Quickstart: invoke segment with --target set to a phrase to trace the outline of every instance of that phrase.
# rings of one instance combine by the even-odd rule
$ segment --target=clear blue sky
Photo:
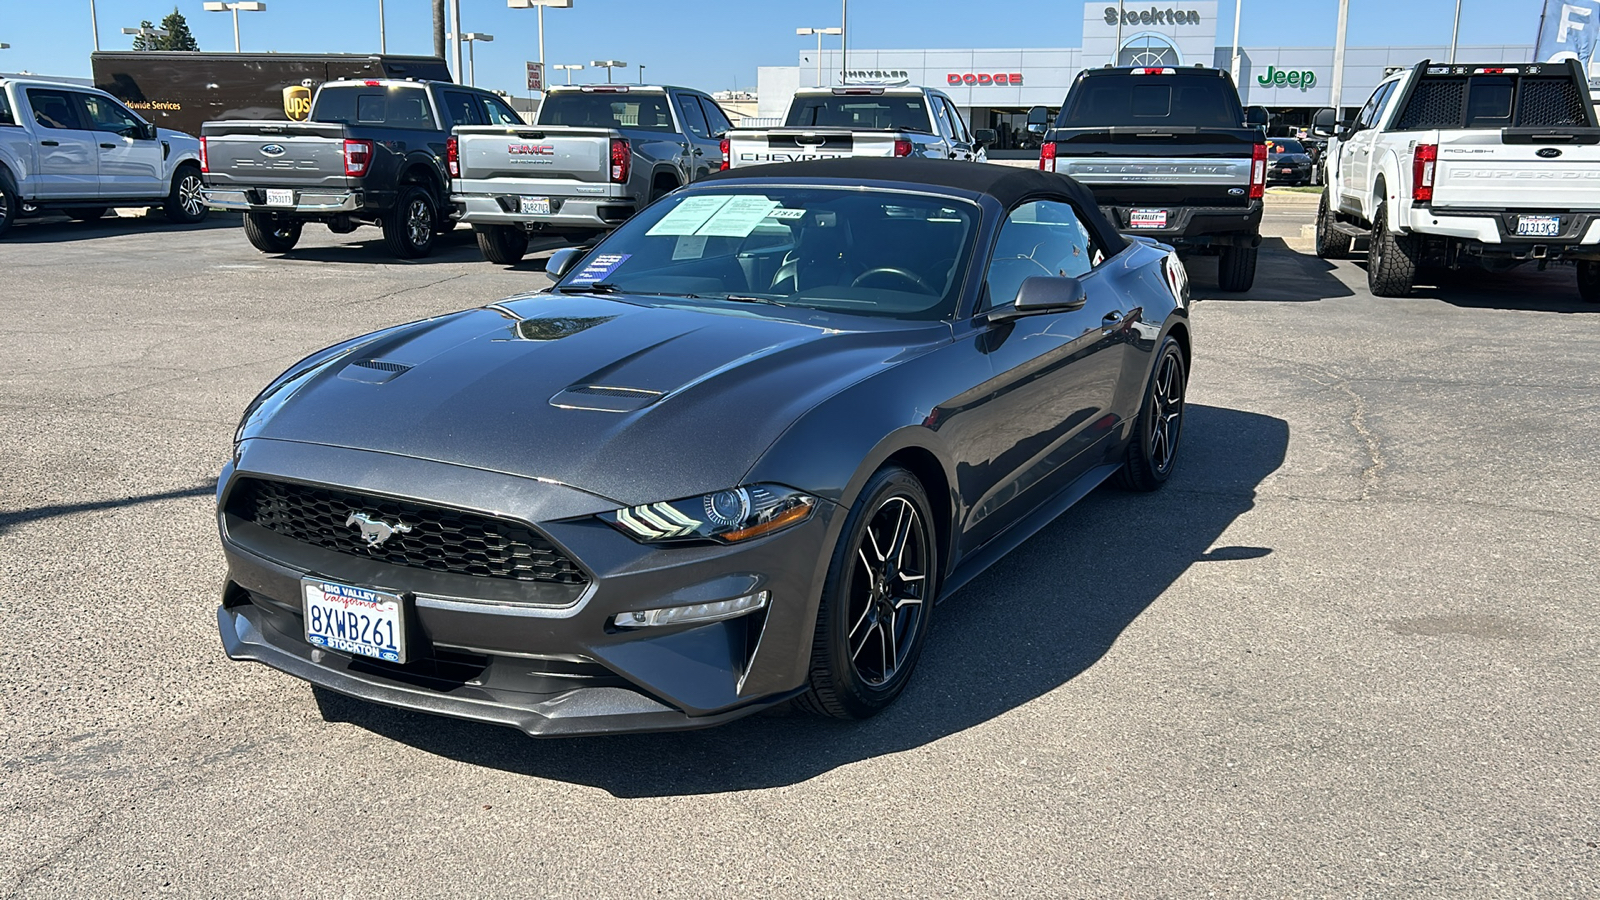
[[[572,9],[546,11],[546,61],[586,63],[603,57],[647,64],[645,78],[714,90],[754,86],[757,65],[796,65],[799,51],[815,43],[794,34],[796,26],[838,26],[840,0],[695,0],[575,0]],[[1058,48],[1080,46],[1084,6],[1076,0],[850,0],[851,47],[864,48]],[[378,49],[377,0],[267,0],[266,12],[239,14],[245,51],[320,52],[374,52]],[[0,41],[12,46],[0,52],[0,70],[87,77],[91,47],[89,0],[0,0]],[[536,11],[506,9],[505,0],[462,0],[463,30],[493,33],[496,42],[481,44],[476,66],[480,85],[524,93],[523,61],[538,59]],[[1349,45],[1448,44],[1455,0],[1350,0]],[[1244,0],[1241,43],[1259,46],[1332,46],[1336,20],[1336,0]],[[200,0],[97,0],[102,49],[127,49],[131,40],[119,30],[147,19],[157,22],[177,5],[204,50],[232,50],[231,15],[204,12]],[[1463,0],[1462,44],[1534,43],[1542,0]],[[431,0],[386,0],[390,52],[431,53]],[[1219,41],[1231,37],[1234,0],[1219,0]]]

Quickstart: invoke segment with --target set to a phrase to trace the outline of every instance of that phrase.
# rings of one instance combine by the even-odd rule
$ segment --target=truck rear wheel
[[[1586,260],[1580,260],[1577,264],[1577,279],[1579,294],[1582,300],[1588,303],[1600,303],[1600,261]]]
[[[1345,259],[1349,257],[1353,240],[1351,236],[1340,232],[1334,229],[1335,218],[1329,198],[1330,190],[1324,190],[1320,203],[1315,228],[1315,248],[1317,256],[1324,259]]]
[[[9,231],[21,212],[21,200],[13,185],[8,173],[0,168],[0,237]]]
[[[514,265],[521,261],[527,250],[529,243],[528,235],[519,228],[512,226],[491,226],[474,226],[475,236],[481,252],[488,261],[500,265]]]
[[[1218,280],[1220,290],[1228,292],[1246,292],[1252,287],[1257,264],[1258,247],[1234,246],[1223,246],[1219,251]]]
[[[1405,297],[1411,293],[1416,273],[1414,240],[1410,235],[1395,235],[1388,230],[1386,205],[1380,205],[1374,216],[1368,261],[1368,284],[1373,294],[1380,297]]]
[[[436,234],[438,211],[437,205],[428,189],[418,184],[402,185],[397,204],[383,216],[381,223],[386,247],[393,256],[403,259],[426,257],[432,251]]]
[[[299,222],[277,220],[270,214],[256,213],[245,213],[244,228],[248,240],[255,248],[265,253],[284,253],[292,250],[300,238],[303,224]]]

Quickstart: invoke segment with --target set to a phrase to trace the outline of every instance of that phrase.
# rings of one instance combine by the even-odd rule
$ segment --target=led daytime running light
[[[734,618],[766,607],[769,600],[769,591],[761,591],[733,599],[648,610],[619,613],[614,617],[614,625],[619,628],[636,628],[695,623],[701,624]]]

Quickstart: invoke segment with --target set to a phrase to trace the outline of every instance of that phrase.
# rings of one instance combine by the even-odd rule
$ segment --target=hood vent
[[[603,385],[577,385],[565,389],[550,400],[551,405],[565,409],[579,409],[612,412],[632,412],[650,405],[663,396],[663,392],[638,388]]]
[[[391,361],[374,359],[364,359],[351,362],[340,372],[339,377],[348,380],[377,384],[385,383],[411,369],[411,365]]]

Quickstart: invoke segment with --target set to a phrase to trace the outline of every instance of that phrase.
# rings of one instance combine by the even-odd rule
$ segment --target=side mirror
[[[980,145],[990,145],[996,142],[996,134],[994,130],[990,129],[977,129],[972,132],[974,142]]]
[[[1042,135],[1046,133],[1048,127],[1043,123],[1033,123],[1029,122],[1026,127],[1028,133],[1036,135]]]
[[[577,262],[592,248],[580,247],[565,247],[557,250],[551,255],[546,264],[545,271],[552,279],[558,280],[573,269]]]
[[[1312,133],[1317,137],[1331,137],[1339,127],[1336,110],[1330,108],[1318,109],[1314,116]]]
[[[1087,301],[1086,291],[1081,281],[1074,277],[1033,276],[1023,280],[1013,304],[989,310],[988,318],[999,321],[1031,315],[1072,311],[1084,307]]]
[[[1245,123],[1246,127],[1265,127],[1269,125],[1270,121],[1270,114],[1266,108],[1259,106],[1251,106],[1246,108],[1245,113]]]

